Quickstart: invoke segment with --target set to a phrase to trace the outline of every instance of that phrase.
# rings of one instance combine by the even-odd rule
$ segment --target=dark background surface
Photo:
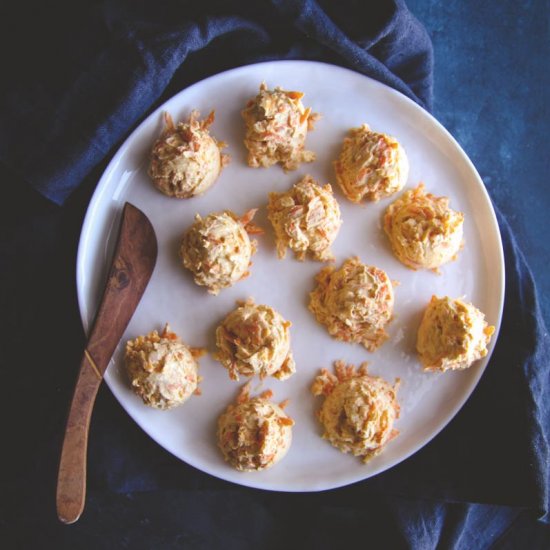
[[[61,436],[58,427],[63,425],[70,392],[63,372],[51,371],[52,357],[78,366],[83,339],[75,298],[74,270],[78,233],[90,195],[106,163],[92,173],[62,211],[27,188],[1,167],[0,181],[10,192],[0,206],[2,229],[10,228],[10,235],[1,234],[1,244],[15,242],[2,257],[2,270],[10,270],[1,290],[8,327],[22,327],[27,319],[29,331],[19,332],[11,342],[3,342],[0,356],[10,358],[8,369],[22,366],[12,361],[14,348],[44,367],[19,378],[15,388],[4,382],[3,392],[24,411],[26,402],[33,402],[32,413],[47,412],[42,437],[33,430],[33,416],[3,410],[4,432],[2,483],[21,477],[23,490],[4,494],[0,506],[0,542],[5,539],[8,548],[113,548],[246,547],[247,540],[261,538],[268,548],[288,545],[292,531],[304,547],[337,547],[358,539],[362,526],[350,523],[344,512],[347,503],[364,498],[364,542],[368,540],[368,528],[387,526],[386,548],[400,548],[404,544],[391,513],[390,500],[377,501],[354,487],[322,496],[275,494],[241,488],[217,480],[187,467],[188,492],[160,491],[153,493],[113,494],[104,485],[91,483],[85,513],[76,526],[59,526],[55,513],[55,480]],[[547,323],[550,319],[550,277],[547,273],[550,251],[545,233],[550,202],[547,180],[550,170],[547,140],[550,43],[549,28],[549,1],[408,0],[409,8],[426,26],[435,46],[435,115],[457,139],[476,166],[497,205],[506,214],[533,269]],[[549,545],[548,528],[522,514],[494,546],[501,548],[542,548]],[[102,387],[94,414],[96,420],[126,422],[127,437],[138,441],[144,449],[156,446],[122,412],[107,389]],[[52,326],[46,328],[34,325],[32,315],[36,308],[51,313]],[[18,238],[25,219],[33,219],[34,242]],[[71,356],[58,356],[59,343],[69,339],[73,342]],[[16,262],[27,254],[36,260],[28,266],[42,265],[39,272]],[[98,448],[101,436],[92,423],[90,446]],[[222,492],[224,497],[212,508],[208,490]],[[24,220],[13,204],[29,204]],[[60,227],[66,232],[65,240],[51,244]],[[56,319],[63,314],[63,333],[56,332]],[[251,514],[264,520],[255,525],[246,525]],[[13,294],[24,287],[26,294],[14,299]],[[56,394],[39,390],[56,386]],[[460,515],[463,511],[458,504],[451,512]],[[59,296],[66,296],[66,303],[59,303]],[[54,266],[65,265],[64,271]]]

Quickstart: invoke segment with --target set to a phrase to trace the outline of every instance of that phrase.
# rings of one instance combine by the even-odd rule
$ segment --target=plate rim
[[[222,78],[231,73],[246,71],[253,67],[277,65],[311,65],[344,71],[369,80],[371,84],[382,89],[387,93],[394,95],[420,113],[443,134],[454,148],[473,176],[489,207],[490,219],[498,237],[498,250],[500,285],[498,292],[498,317],[495,322],[494,343],[489,350],[483,368],[478,368],[469,385],[456,406],[440,425],[422,443],[403,455],[396,461],[363,478],[347,481],[334,482],[328,486],[307,489],[253,484],[247,477],[238,482],[206,467],[181,458],[155,437],[154,433],[147,430],[126,408],[117,396],[111,385],[107,370],[104,377],[106,383],[116,400],[128,416],[154,441],[165,451],[174,455],[177,459],[198,470],[228,482],[260,490],[294,493],[305,492],[321,492],[348,486],[365,481],[397,466],[425,447],[440,434],[464,407],[477,387],[482,376],[489,365],[492,354],[497,344],[503,317],[506,276],[502,238],[494,206],[487,189],[474,164],[458,142],[448,130],[429,112],[399,91],[367,75],[344,66],[320,61],[294,59],[292,60],[272,60],[238,66],[209,76],[182,89],[164,101],[146,116],[129,133],[106,166],[99,179],[87,207],[79,237],[76,261],[76,270],[77,298],[80,316],[86,338],[94,321],[89,322],[88,317],[95,319],[96,311],[91,316],[91,310],[84,295],[84,269],[87,240],[93,232],[92,227],[95,214],[100,205],[102,196],[108,186],[112,173],[121,159],[130,148],[136,134],[163,110],[166,103],[195,87],[203,85],[209,81]]]

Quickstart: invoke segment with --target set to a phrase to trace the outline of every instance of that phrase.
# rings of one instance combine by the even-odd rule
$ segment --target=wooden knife
[[[56,501],[58,517],[63,523],[70,524],[78,520],[84,508],[86,489],[86,475],[87,443],[91,414],[97,393],[106,368],[146,288],[154,269],[157,255],[157,243],[154,230],[148,218],[139,209],[127,202],[123,210],[121,226],[105,290],[83,356],[69,412],[62,449],[58,476]]]

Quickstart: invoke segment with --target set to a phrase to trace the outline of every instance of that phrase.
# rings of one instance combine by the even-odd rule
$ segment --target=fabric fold
[[[55,203],[62,204],[95,165],[107,156],[142,118],[170,93],[220,70],[269,59],[316,59],[344,65],[393,87],[426,108],[430,108],[432,84],[432,52],[430,38],[400,0],[383,2],[371,9],[376,25],[366,25],[363,31],[352,17],[342,19],[339,14],[352,13],[359,8],[355,0],[344,0],[337,5],[309,0],[274,0],[261,6],[251,1],[211,1],[199,6],[190,2],[135,3],[123,0],[113,0],[93,9],[91,19],[97,32],[88,29],[81,40],[73,39],[74,48],[41,61],[53,67],[71,66],[69,77],[53,70],[50,80],[46,71],[40,86],[19,86],[15,83],[8,87],[0,108],[0,159],[14,172]],[[58,24],[57,32],[72,35],[71,21]],[[194,64],[196,56],[207,62]]]

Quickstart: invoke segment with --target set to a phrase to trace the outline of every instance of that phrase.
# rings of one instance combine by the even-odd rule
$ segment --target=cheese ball
[[[277,405],[271,402],[272,392],[268,390],[257,397],[249,398],[249,383],[242,388],[236,404],[231,404],[219,418],[217,431],[218,445],[222,452],[224,459],[237,470],[245,472],[260,471],[271,467],[283,458],[291,445],[293,421],[283,410],[287,402]]]
[[[216,330],[216,343],[218,350],[214,356],[228,371],[231,379],[239,380],[239,375],[250,377],[256,375],[262,378],[270,376],[283,380],[291,376],[295,371],[295,363],[290,348],[290,322],[284,320],[278,312],[266,305],[257,305],[250,299],[245,302],[237,302],[238,307],[227,316]]]
[[[269,193],[268,215],[275,232],[279,259],[285,257],[287,247],[291,249],[299,260],[304,260],[308,251],[315,260],[326,261],[334,259],[330,248],[336,237],[341,225],[340,209],[329,184],[321,187],[311,176],[307,175],[286,193]]]
[[[449,199],[445,197],[437,197],[425,191],[425,185],[421,184],[414,189],[407,191],[387,208],[383,219],[384,229],[390,241],[394,255],[405,265],[413,270],[422,269],[429,269],[439,273],[438,267],[455,259],[463,244],[463,229],[464,215],[460,212],[455,211],[449,207]]]
[[[349,452],[367,462],[382,451],[385,445],[399,433],[392,427],[401,412],[396,396],[399,382],[398,378],[393,386],[381,378],[368,375],[367,364],[363,363],[357,371],[351,364],[347,366],[341,361],[336,361],[335,366],[336,376],[323,369],[312,385],[311,392],[316,396],[324,394],[325,398],[317,416],[324,429],[323,438],[328,440],[333,446],[345,453]]]
[[[258,95],[249,101],[242,113],[246,126],[246,134],[244,143],[248,151],[248,166],[253,167],[269,167],[277,163],[281,164],[285,171],[294,170],[303,162],[311,162],[316,159],[313,152],[304,150],[305,141],[308,131],[313,130],[314,121],[318,119],[319,115],[304,107],[300,99],[305,95],[301,92],[287,91],[277,87],[273,90],[268,90],[266,84],[262,82]]]
[[[180,257],[184,267],[193,272],[195,284],[206,287],[209,293],[217,295],[221,289],[229,287],[238,281],[245,278],[249,275],[248,269],[251,264],[251,256],[256,252],[256,241],[251,241],[248,233],[257,234],[263,231],[250,222],[257,211],[253,209],[240,218],[230,210],[210,214],[203,219],[198,213],[195,217],[195,222],[183,236],[180,251]]]
[[[194,393],[199,393],[198,388],[199,380],[197,358],[204,354],[203,350],[186,346],[167,324],[161,335],[155,330],[144,336],[139,336],[134,340],[126,342],[125,361],[126,370],[133,390],[142,400],[145,404],[158,409],[168,409],[181,405]]]
[[[187,122],[179,122],[176,126],[169,114],[165,113],[165,129],[154,145],[151,155],[151,159],[148,173],[157,189],[168,196],[178,198],[189,198],[204,193],[217,179],[223,166],[229,162],[229,156],[221,154],[220,150],[226,146],[224,142],[219,142],[211,136],[208,129],[214,120],[214,111],[203,121],[198,120],[199,115],[198,111],[193,111]]]
[[[364,124],[360,127],[351,129],[344,141],[340,156],[334,163],[337,181],[346,197],[352,202],[359,203],[365,200],[370,201],[376,201],[392,195],[402,189],[408,179],[409,165],[405,151],[395,138],[382,133],[371,131],[368,125]]]
[[[452,299],[448,297],[439,298],[433,295],[425,311],[418,331],[417,342],[417,350],[425,371],[438,371],[443,372],[450,370],[466,369],[479,359],[487,355],[487,346],[495,330],[495,326],[489,326],[483,313],[474,306],[459,299]]]
[[[314,313],[318,322],[326,326],[329,333],[337,339],[345,342],[360,343],[369,351],[375,351],[387,338],[385,327],[392,317],[394,298],[392,282],[384,271],[376,267],[363,264],[356,256],[345,260],[339,269],[329,266],[320,271],[316,278],[318,285],[310,294],[309,309]]]

